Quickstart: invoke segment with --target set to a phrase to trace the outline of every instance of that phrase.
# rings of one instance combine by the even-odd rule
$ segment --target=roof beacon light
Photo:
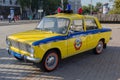
[[[60,13],[61,12],[61,8],[59,7],[58,6],[57,12]]]
[[[82,14],[83,11],[82,8],[79,8],[78,10],[78,14]]]
[[[71,5],[69,4],[67,4],[67,10],[71,11],[69,10],[71,10]]]
[[[72,13],[73,13],[73,9],[72,11],[71,6],[70,4],[67,4],[67,8],[65,10],[61,10],[60,13],[69,13],[67,14]],[[59,12],[59,9],[58,10]]]

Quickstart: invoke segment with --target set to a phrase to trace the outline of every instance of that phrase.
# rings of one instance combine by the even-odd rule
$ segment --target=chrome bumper
[[[25,62],[27,60],[35,63],[39,63],[41,61],[39,60],[41,59],[28,56],[22,55],[21,54],[22,58]],[[16,54],[20,55],[20,54],[13,51],[9,50],[9,48],[5,49],[8,51],[8,54],[15,56],[15,54]]]
[[[38,58],[33,58],[28,56],[24,56],[24,59],[37,63],[41,62],[40,61],[40,59]]]

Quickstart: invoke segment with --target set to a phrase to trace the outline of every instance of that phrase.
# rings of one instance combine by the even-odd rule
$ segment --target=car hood
[[[54,33],[49,31],[45,31],[35,30],[31,30],[29,31],[22,32],[14,34],[13,34],[8,37],[8,39],[22,42],[26,43],[31,44],[34,42],[46,39],[47,38],[58,36],[62,35],[60,34]]]

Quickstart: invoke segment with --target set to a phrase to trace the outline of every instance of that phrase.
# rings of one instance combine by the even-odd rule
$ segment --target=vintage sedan
[[[104,48],[106,48],[106,46],[110,39],[111,35],[111,29],[107,28],[103,28],[97,18],[91,16],[87,16],[76,14],[61,13],[57,14],[44,17],[40,22],[38,26],[33,30],[22,32],[14,34],[7,36],[6,41],[8,45],[8,50],[9,54],[12,54],[16,59],[21,60],[28,60],[40,65],[40,69],[44,71],[52,71],[56,69],[61,59],[67,58],[67,57],[84,52],[89,50],[93,50],[95,54],[101,54]]]

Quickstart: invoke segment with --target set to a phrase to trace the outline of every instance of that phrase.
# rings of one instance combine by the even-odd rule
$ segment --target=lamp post
[[[63,10],[64,10],[63,0],[61,0],[62,11]]]
[[[43,5],[43,0],[38,0],[38,14],[39,12],[38,18],[42,19],[40,18],[42,18],[42,14],[44,14]]]
[[[92,16],[92,0],[91,1],[91,8],[90,13]]]

